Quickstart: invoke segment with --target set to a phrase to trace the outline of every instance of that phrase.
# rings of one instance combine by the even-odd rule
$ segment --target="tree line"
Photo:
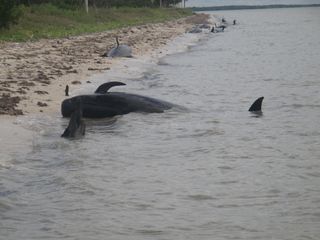
[[[21,15],[22,11],[19,6],[29,6],[43,4],[51,4],[56,6],[60,8],[71,9],[79,9],[84,8],[85,0],[0,0],[0,28],[8,28],[12,24],[16,23]],[[114,8],[125,7],[160,7],[158,6],[166,7],[173,6],[185,0],[88,0],[89,6],[97,8]]]
[[[156,7],[160,6],[160,2],[163,7],[168,7],[182,2],[184,0],[88,0],[89,6],[96,7],[108,7],[106,8],[115,7]],[[60,7],[82,7],[84,4],[84,0],[10,0],[17,3],[18,4],[30,5],[37,4],[48,4],[48,3],[59,6]],[[0,0],[1,3],[2,0]]]

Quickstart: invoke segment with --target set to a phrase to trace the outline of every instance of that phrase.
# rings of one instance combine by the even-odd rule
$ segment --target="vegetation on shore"
[[[191,9],[169,8],[131,8],[127,7],[115,8],[104,8],[90,7],[88,15],[83,9],[71,8],[61,8],[51,4],[39,4],[41,5],[21,6],[20,7],[22,14],[17,24],[10,25],[10,28],[4,28],[0,29],[0,41],[20,41],[37,40],[43,38],[56,38],[109,30],[124,27],[149,23],[161,22],[175,19],[191,15],[192,13]]]

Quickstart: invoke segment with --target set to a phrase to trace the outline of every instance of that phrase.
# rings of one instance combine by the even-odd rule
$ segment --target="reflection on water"
[[[128,74],[127,78],[116,76],[112,79],[124,81],[128,85],[118,90],[137,93],[162,99],[186,107],[187,111],[170,110],[162,114],[133,113],[109,119],[97,120],[86,120],[87,132],[84,138],[72,141],[60,137],[69,120],[54,116],[21,118],[19,124],[35,132],[27,152],[24,147],[8,153],[12,158],[7,166],[0,165],[0,239],[211,239],[317,239],[319,235],[320,171],[319,86],[320,71],[318,67],[320,53],[319,20],[320,13],[318,8],[226,12],[221,14],[228,19],[236,18],[240,24],[226,29],[225,33],[217,35],[206,35],[200,43],[185,52],[168,56],[155,63],[137,63],[143,73],[139,76]],[[254,99],[265,95],[262,117],[256,117],[247,111]],[[308,25],[297,30],[298,23],[308,21]],[[128,69],[135,64],[134,60],[129,60]]]

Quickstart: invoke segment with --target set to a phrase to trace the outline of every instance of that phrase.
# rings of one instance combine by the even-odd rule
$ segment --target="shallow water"
[[[70,141],[59,137],[68,122],[59,115],[40,117],[19,118],[18,124],[33,131],[32,141],[28,142],[28,152],[23,147],[13,150],[5,149],[0,169],[0,239],[171,239],[318,239],[320,235],[319,225],[320,221],[320,130],[319,126],[320,110],[320,67],[320,8],[258,10],[218,12],[227,19],[237,19],[239,24],[226,29],[224,33],[214,34],[203,34],[200,41],[186,51],[170,55],[154,62],[132,59],[125,63],[121,73],[116,69],[96,78],[97,85],[106,79],[125,81],[128,86],[116,89],[160,98],[187,107],[187,111],[170,110],[162,114],[146,114],[136,113],[105,120],[88,120],[86,136],[82,139]],[[260,96],[264,96],[263,115],[258,117],[247,111],[253,101]],[[93,92],[94,86],[83,87],[79,92]]]

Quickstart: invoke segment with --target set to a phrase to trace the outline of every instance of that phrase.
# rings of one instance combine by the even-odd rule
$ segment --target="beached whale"
[[[189,33],[201,33],[202,31],[202,29],[197,26],[192,27],[189,31],[186,32]]]
[[[127,45],[123,44],[119,44],[119,41],[117,36],[116,38],[116,42],[117,46],[112,48],[109,52],[104,54],[103,56],[112,57],[132,57],[132,49]]]
[[[220,26],[213,25],[215,26],[212,26],[211,32],[214,33],[220,32],[224,32],[224,30],[226,27],[224,25]]]
[[[199,27],[197,28],[204,29],[210,29],[211,28],[209,24],[201,24],[197,25]]]
[[[83,118],[97,118],[112,117],[118,115],[123,115],[132,112],[159,113],[161,113],[175,106],[180,107],[176,105],[168,102],[153,98],[136,94],[127,93],[123,92],[107,92],[110,87],[115,86],[120,86],[119,82],[112,82],[106,83],[98,87],[95,94],[85,95],[81,95],[66,99],[62,102],[61,107],[61,112],[64,117],[70,117],[72,113],[76,110],[77,104],[81,100]],[[122,86],[126,84],[121,83]]]
[[[259,97],[261,98],[256,99],[254,103],[251,106],[248,111],[249,111],[256,114],[262,114],[262,104],[264,97]]]
[[[82,136],[85,135],[85,129],[86,127],[84,122],[82,119],[82,107],[80,103],[78,101],[76,104],[76,108],[71,114],[70,120],[68,125],[61,137],[68,138],[77,138]]]

